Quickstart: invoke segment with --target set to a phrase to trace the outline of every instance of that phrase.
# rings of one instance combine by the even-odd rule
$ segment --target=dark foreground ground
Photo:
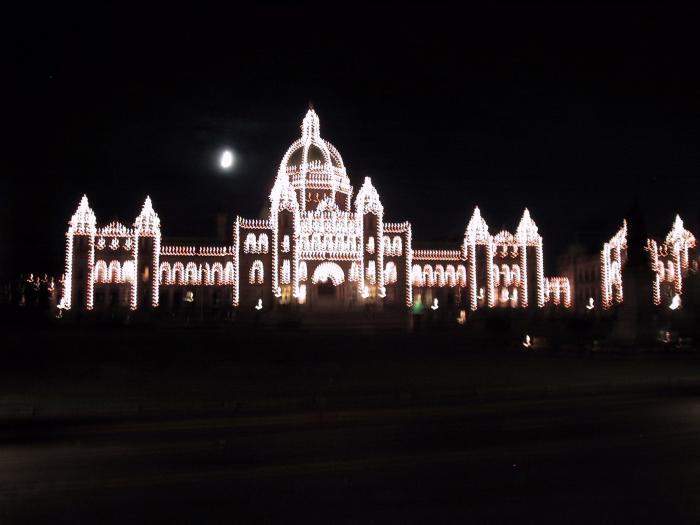
[[[698,523],[700,519],[700,358],[692,350],[676,353],[532,353],[507,344],[498,347],[451,334],[330,333],[241,331],[219,328],[40,328],[6,328],[0,370],[0,523],[452,523]]]

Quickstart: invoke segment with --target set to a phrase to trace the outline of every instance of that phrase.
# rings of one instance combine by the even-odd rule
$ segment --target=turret
[[[494,300],[492,288],[490,281],[492,277],[492,264],[493,258],[491,238],[486,221],[482,217],[478,205],[474,210],[465,232],[463,251],[464,256],[468,261],[468,284],[471,310],[476,310],[480,302],[492,305]]]
[[[83,195],[77,208],[69,222],[69,226],[66,235],[65,268],[63,294],[59,307],[66,310],[73,308],[81,310],[92,310],[93,302],[92,274],[94,263],[94,246],[96,227],[96,220],[95,215],[88,202],[87,196]]]
[[[369,294],[375,293],[381,297],[385,295],[383,264],[383,208],[377,190],[372,184],[370,177],[366,177],[364,182],[356,197],[355,206],[357,219],[362,225],[362,234],[364,266],[363,270],[364,278],[358,281],[362,287],[360,291],[364,293],[366,287]]]
[[[136,276],[131,291],[131,309],[141,308],[146,309],[159,306],[159,265],[161,234],[159,217],[153,209],[151,199],[147,196],[141,210],[134,223],[134,228],[136,239]]]
[[[516,239],[520,252],[520,268],[522,275],[519,296],[521,298],[520,305],[525,308],[530,304],[536,304],[539,309],[545,306],[545,290],[543,262],[543,251],[542,238],[539,234],[537,226],[530,216],[529,211],[526,207],[516,231]]]

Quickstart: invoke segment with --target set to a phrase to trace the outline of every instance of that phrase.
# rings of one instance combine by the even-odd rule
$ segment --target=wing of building
[[[173,310],[194,304],[203,311],[231,308],[250,310],[275,308],[282,305],[298,305],[305,309],[351,309],[370,304],[408,308],[421,305],[475,310],[479,308],[542,308],[549,304],[570,307],[573,293],[566,277],[545,277],[543,263],[543,241],[527,208],[514,232],[503,231],[492,234],[477,207],[465,229],[463,242],[450,249],[414,250],[410,222],[387,222],[381,197],[368,177],[355,193],[339,150],[321,137],[319,117],[311,107],[303,119],[300,138],[294,141],[284,154],[271,190],[269,218],[263,220],[235,217],[229,244],[218,246],[186,246],[169,243],[150,198],[146,198],[141,212],[130,226],[116,222],[100,227],[85,195],[70,221],[66,237],[66,254],[62,309],[92,310],[96,309]]]

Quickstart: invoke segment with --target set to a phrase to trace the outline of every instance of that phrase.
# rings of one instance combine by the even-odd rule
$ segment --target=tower
[[[383,297],[385,293],[383,257],[384,246],[383,239],[384,235],[383,226],[383,208],[377,191],[372,184],[370,177],[366,177],[364,182],[358,193],[355,204],[357,220],[361,225],[363,244],[362,257],[364,261],[363,270],[364,278],[363,294],[371,293]]]
[[[151,200],[147,195],[140,213],[134,223],[134,232],[136,244],[135,263],[136,273],[131,292],[131,309],[148,309],[157,307],[159,302],[159,264],[161,237],[160,220],[153,208]]]
[[[86,195],[83,195],[77,208],[70,221],[66,236],[65,266],[63,295],[59,307],[66,310],[73,308],[91,310],[93,306],[93,286],[94,248],[96,229],[96,221],[94,212],[90,207]]]
[[[536,305],[539,309],[545,306],[543,259],[543,247],[542,238],[535,223],[532,219],[528,209],[526,208],[516,231],[516,242],[520,251],[520,270],[522,275],[519,294],[521,298],[520,305],[525,308],[530,304]]]

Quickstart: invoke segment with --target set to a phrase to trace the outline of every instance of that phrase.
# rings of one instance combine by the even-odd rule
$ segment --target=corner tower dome
[[[334,200],[341,209],[349,210],[352,190],[341,155],[331,143],[320,137],[320,120],[314,109],[310,107],[302,122],[301,129],[302,135],[288,149],[281,162],[271,197],[282,190],[283,186],[290,184],[297,194],[302,209],[315,209],[319,202],[328,197]]]

